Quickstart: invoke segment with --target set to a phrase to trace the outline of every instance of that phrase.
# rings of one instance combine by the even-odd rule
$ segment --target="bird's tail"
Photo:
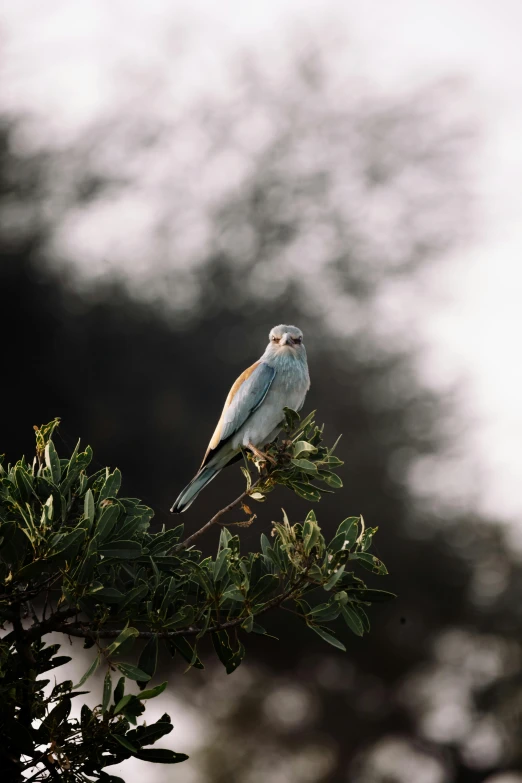
[[[171,508],[171,512],[176,513],[180,513],[186,510],[193,502],[203,489],[222,469],[223,465],[211,465],[209,464],[201,469],[180,494]]]

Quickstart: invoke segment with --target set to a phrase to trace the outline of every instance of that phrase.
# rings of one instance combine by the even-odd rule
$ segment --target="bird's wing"
[[[253,412],[261,405],[267,394],[276,373],[275,369],[263,362],[258,361],[242,373],[233,385],[229,393],[220,419],[210,442],[201,467],[205,466],[217,448],[235,434]]]

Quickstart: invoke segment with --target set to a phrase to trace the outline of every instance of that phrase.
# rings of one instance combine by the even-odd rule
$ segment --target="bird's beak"
[[[280,341],[280,345],[291,345],[291,342],[290,337],[288,333],[284,333]]]

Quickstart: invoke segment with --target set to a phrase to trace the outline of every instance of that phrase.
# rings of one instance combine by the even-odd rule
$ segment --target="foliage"
[[[0,756],[13,781],[27,770],[35,781],[48,779],[118,781],[103,769],[132,756],[157,763],[177,763],[188,758],[182,753],[149,747],[173,729],[168,714],[152,724],[137,724],[147,700],[161,695],[167,683],[148,687],[156,672],[159,644],[194,668],[203,668],[197,646],[203,636],[211,635],[215,653],[229,674],[237,668],[245,655],[244,643],[250,633],[267,634],[258,617],[275,607],[291,608],[314,633],[336,648],[346,649],[330,625],[339,618],[359,637],[369,630],[367,605],[393,596],[388,592],[368,588],[351,568],[359,565],[377,574],[387,574],[384,565],[369,552],[376,528],[365,527],[362,517],[349,517],[340,524],[333,539],[326,544],[313,510],[302,521],[292,525],[283,511],[283,522],[274,522],[271,539],[261,534],[261,551],[241,555],[239,538],[228,527],[249,525],[256,519],[247,502],[260,501],[279,483],[309,501],[318,501],[322,493],[343,486],[335,471],[342,463],[322,441],[322,429],[315,424],[313,414],[302,420],[287,408],[283,439],[269,447],[266,462],[251,456],[245,459],[245,492],[185,540],[182,525],[154,533],[149,529],[153,511],[135,498],[119,498],[121,475],[119,469],[87,472],[93,456],[90,446],[81,451],[79,442],[68,460],[59,456],[52,439],[58,420],[36,429],[36,455],[31,465],[23,458],[14,465],[0,466],[0,616],[7,633],[0,642],[0,726],[4,742]],[[52,631],[83,638],[94,659],[77,685],[67,680],[52,687],[43,674],[71,660],[57,654],[60,645],[46,645],[42,638]],[[79,690],[100,665],[106,669],[101,702],[93,711],[83,704],[79,720],[70,716],[71,700],[87,692]],[[193,542],[213,525],[222,525],[216,557],[204,557]],[[245,520],[223,522],[224,513],[241,506]],[[138,694],[125,693],[126,680],[137,682]],[[114,689],[110,672],[118,672],[119,679]],[[146,641],[139,654],[135,645],[138,638]],[[251,465],[259,476],[252,478]]]

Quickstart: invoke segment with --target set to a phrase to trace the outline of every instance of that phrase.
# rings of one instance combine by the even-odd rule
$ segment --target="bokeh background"
[[[280,642],[251,639],[246,660],[230,678],[208,657],[205,672],[188,672],[164,659],[171,687],[154,710],[173,714],[176,729],[163,743],[192,755],[190,761],[175,768],[129,761],[114,771],[129,781],[200,783],[517,783],[522,782],[522,535],[520,483],[521,398],[522,114],[522,7],[517,0],[348,0],[223,1],[140,0],[18,0],[5,6],[0,23],[1,377],[1,449],[14,458],[32,451],[32,425],[61,415],[61,447],[67,452],[79,436],[93,445],[98,462],[122,468],[126,494],[143,497],[156,511],[155,525],[172,524],[167,508],[197,467],[232,380],[263,351],[271,325],[296,322],[304,331],[313,380],[306,409],[316,408],[331,441],[342,431],[343,491],[319,505],[318,518],[328,532],[353,513],[378,526],[377,552],[390,569],[385,587],[398,593],[397,601],[372,609],[372,634],[349,640],[346,655],[318,643],[287,615],[269,621]],[[234,495],[242,476],[231,467],[182,518],[190,530]],[[271,496],[254,527],[244,532],[244,547],[252,546],[284,507],[297,520],[307,506],[282,491]],[[74,645],[74,670],[82,670],[88,654]],[[92,701],[98,701],[102,686],[93,681]]]

